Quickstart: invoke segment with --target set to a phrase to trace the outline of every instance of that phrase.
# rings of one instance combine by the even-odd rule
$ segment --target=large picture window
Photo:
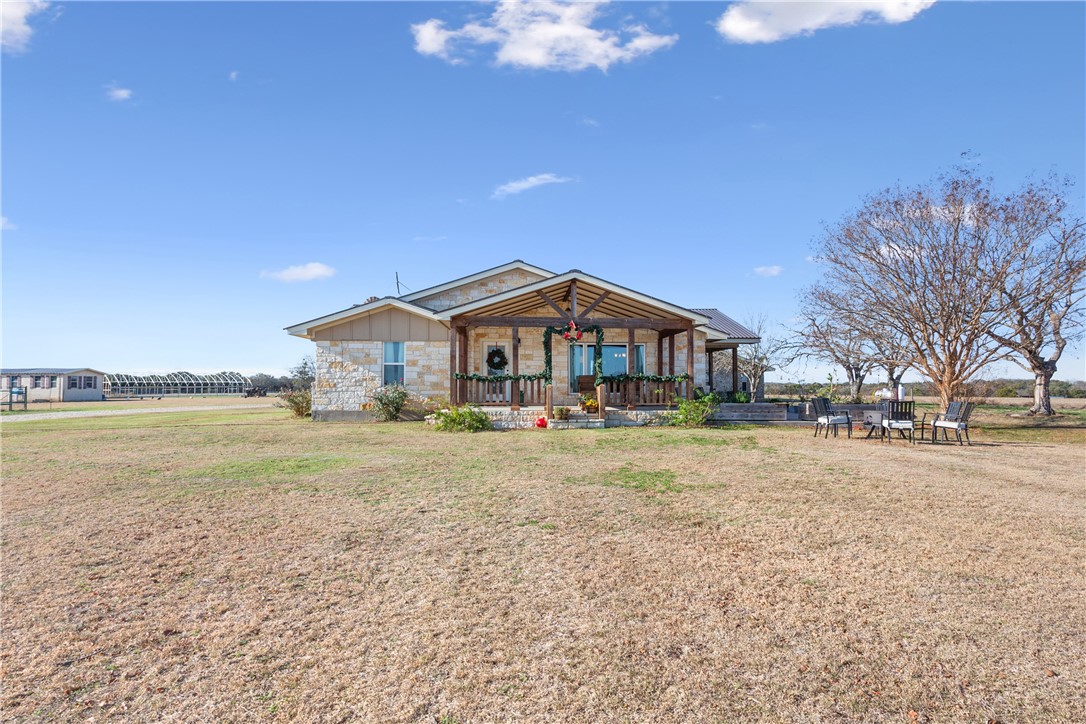
[[[404,384],[405,376],[405,342],[384,342],[383,384],[387,385],[394,384]]]
[[[594,344],[569,345],[569,387],[571,392],[577,392],[577,376],[594,374],[595,350]],[[627,373],[627,344],[611,345],[605,344],[602,348],[602,370],[604,375],[618,375]],[[635,344],[634,374],[644,374],[645,366],[645,352],[643,344]]]

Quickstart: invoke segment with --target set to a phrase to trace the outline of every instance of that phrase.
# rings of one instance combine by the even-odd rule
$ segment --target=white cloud
[[[627,62],[673,45],[678,39],[678,35],[655,35],[642,24],[627,23],[619,30],[592,28],[605,2],[565,2],[558,0],[501,0],[488,18],[467,23],[458,29],[447,29],[443,20],[433,19],[412,26],[417,53],[439,57],[455,65],[463,61],[462,55],[472,46],[497,45],[494,63],[519,68],[570,71],[578,71],[593,67],[605,71],[614,63]]]
[[[239,71],[235,70],[234,70],[229,73],[229,80],[233,82],[238,80],[239,76]]]
[[[129,100],[133,97],[133,92],[131,89],[120,87],[115,83],[106,87],[106,95],[109,100],[117,102],[124,102]]]
[[[0,216],[0,230],[8,231],[15,230],[17,227],[5,216]]]
[[[850,2],[830,1],[790,2],[772,2],[764,0],[749,0],[732,4],[717,22],[716,29],[726,40],[739,43],[769,43],[799,35],[810,35],[818,30],[831,27],[853,25],[863,22],[884,22],[894,24],[909,21],[933,4],[936,0],[854,0]]]
[[[783,270],[782,266],[775,265],[770,266],[760,266],[753,269],[754,273],[763,277],[774,277],[780,275]]]
[[[562,177],[552,173],[545,173],[524,178],[506,183],[497,187],[492,194],[491,198],[500,200],[509,195],[515,195],[539,186],[558,183],[567,183],[574,179],[567,177]]]
[[[47,9],[50,5],[44,0],[3,0],[0,4],[0,46],[4,52],[15,54],[25,52],[28,48],[33,31],[28,18]]]
[[[319,262],[310,262],[305,264],[293,266],[277,271],[260,271],[260,278],[268,278],[290,283],[295,282],[311,281],[331,277],[337,272],[334,268]]]
[[[579,121],[580,125],[593,128],[598,128],[602,125],[597,119],[589,117],[584,117]]]

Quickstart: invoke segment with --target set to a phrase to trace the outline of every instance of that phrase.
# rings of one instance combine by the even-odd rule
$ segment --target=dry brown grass
[[[202,419],[192,414],[19,423],[3,429],[3,710],[5,719],[123,717],[144,721],[285,719],[401,721],[727,721],[744,720],[985,721],[1079,721],[1086,719],[1083,572],[1084,533],[1083,434],[1068,443],[991,443],[965,448],[812,437],[794,429],[542,431],[449,436],[417,425],[317,424],[284,419],[282,411],[219,411]]]

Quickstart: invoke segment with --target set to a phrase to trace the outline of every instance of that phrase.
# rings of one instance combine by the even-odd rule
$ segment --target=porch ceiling
[[[628,296],[592,283],[580,277],[576,281],[577,315],[583,315],[585,310],[592,307],[589,319],[596,317],[656,319],[675,317],[675,312]],[[546,308],[546,316],[554,315],[557,322],[562,320],[538,292],[545,294],[567,315],[571,312],[573,280],[566,280],[554,284],[537,286],[524,294],[501,300],[471,310],[470,316],[497,316],[504,317],[537,314],[542,306]]]

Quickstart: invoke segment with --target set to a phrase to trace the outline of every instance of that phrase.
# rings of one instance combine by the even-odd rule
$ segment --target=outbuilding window
[[[405,342],[384,342],[384,349],[383,384],[387,385],[394,384],[403,384],[405,377]]]

